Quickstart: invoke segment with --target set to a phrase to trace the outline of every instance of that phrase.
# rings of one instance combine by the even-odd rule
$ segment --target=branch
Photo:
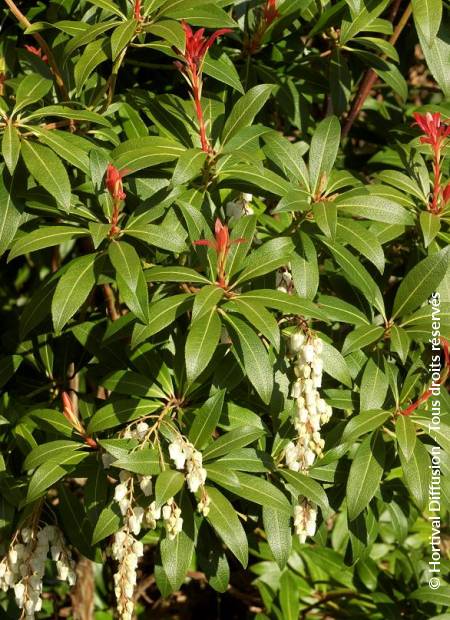
[[[378,78],[377,73],[371,68],[365,74],[360,84],[357,95],[353,103],[352,107],[342,131],[342,136],[346,138],[354,122],[358,116],[364,103]],[[412,7],[410,3],[405,10],[394,31],[389,40],[389,41],[394,46],[407,23],[412,13]],[[381,58],[387,58],[384,54]]]
[[[47,57],[50,66],[53,72],[55,79],[57,85],[64,100],[69,101],[69,95],[62,76],[60,72],[51,49],[41,35],[37,32],[30,33],[32,35]],[[5,2],[24,30],[30,28],[32,24],[28,19],[19,9],[16,5],[13,0],[4,0]]]

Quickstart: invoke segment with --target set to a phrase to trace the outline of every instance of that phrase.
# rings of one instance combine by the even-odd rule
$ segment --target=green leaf
[[[445,248],[439,252],[431,255],[426,258],[413,267],[406,275],[400,285],[395,297],[392,318],[398,316],[402,316],[420,306],[437,288],[444,277],[449,263],[449,249]]]
[[[446,99],[450,98],[450,74],[448,70],[448,60],[450,52],[450,30],[447,21],[442,20],[441,25],[437,34],[429,44],[420,26],[417,29],[419,40],[425,59],[427,66],[443,92]]]
[[[49,488],[66,474],[66,470],[55,462],[51,460],[43,463],[38,467],[32,476],[29,484],[26,499],[27,504],[34,501],[46,493]]]
[[[38,426],[46,430],[59,433],[67,437],[70,437],[73,429],[71,425],[61,413],[62,412],[52,409],[42,409],[38,408],[29,412],[30,417],[37,422]]]
[[[182,511],[183,519],[183,528],[172,541],[167,535],[160,543],[160,548],[162,564],[169,583],[173,591],[179,590],[191,565],[194,548],[195,533],[194,518],[191,504],[188,498],[184,495],[182,499],[180,507]]]
[[[365,218],[369,220],[393,224],[399,224],[410,225],[414,222],[412,215],[403,207],[391,200],[384,198],[368,194],[355,195],[354,191],[344,194],[335,200],[339,214],[355,217]]]
[[[331,171],[335,161],[339,147],[340,139],[340,125],[336,116],[329,116],[321,121],[317,126],[312,138],[309,154],[309,172],[311,192],[314,197],[326,189]]]
[[[203,72],[207,75],[233,88],[244,95],[244,91],[238,73],[233,63],[225,53],[222,53],[219,58],[213,58],[209,55],[206,56],[203,65]]]
[[[88,230],[83,229],[71,226],[44,226],[36,230],[20,237],[13,245],[8,257],[8,262],[15,258],[24,254],[61,244],[73,239],[84,236],[89,236]]]
[[[419,218],[421,229],[423,234],[425,247],[429,246],[439,232],[441,227],[441,222],[440,217],[428,211],[422,211]]]
[[[386,398],[388,387],[388,379],[377,363],[373,358],[370,358],[365,367],[360,386],[360,410],[364,411],[381,408]]]
[[[381,305],[383,302],[382,295],[373,279],[364,267],[360,263],[352,253],[338,243],[335,243],[324,237],[320,237],[321,241],[328,247],[337,263],[341,266],[351,284],[360,289],[362,293],[366,296],[369,302],[374,303],[380,300]]]
[[[231,233],[231,240],[233,241],[239,239],[244,240],[240,242],[232,244],[227,258],[226,269],[226,273],[231,277],[242,268],[243,261],[252,244],[256,228],[256,215],[248,215],[250,216],[241,217],[235,224]]]
[[[280,587],[279,598],[283,620],[298,620],[300,609],[300,603],[298,578],[296,574],[287,568],[282,572],[280,579]]]
[[[158,474],[160,471],[160,458],[159,451],[155,448],[143,448],[136,451],[132,452],[126,456],[122,457],[113,463],[112,466],[145,476]]]
[[[284,292],[270,289],[263,289],[246,292],[239,297],[249,301],[261,302],[264,306],[277,309],[285,314],[293,314],[307,317],[320,319],[327,322],[327,315],[316,305],[309,301]]]
[[[84,172],[88,173],[89,167],[89,159],[87,153],[78,144],[78,140],[73,139],[78,137],[66,132],[55,130],[45,130],[44,128],[34,127],[31,130],[38,136],[39,140],[56,152],[56,154]]]
[[[214,284],[209,284],[203,287],[195,297],[192,312],[192,322],[198,320],[216,306],[223,296],[224,292],[222,288]]]
[[[287,237],[280,237],[270,240],[249,255],[245,261],[243,269],[232,286],[235,286],[242,282],[255,278],[270,272],[287,263],[290,255],[293,251],[293,247],[292,240]]]
[[[43,186],[56,200],[66,212],[70,211],[71,199],[71,188],[69,178],[65,169],[60,159],[56,156],[52,150],[45,146],[23,139],[21,151],[25,164],[29,171],[39,184]]]
[[[430,603],[434,605],[445,606],[447,609],[450,605],[450,586],[441,584],[438,589],[433,590],[429,585],[423,586],[412,592],[409,596],[410,599],[417,600],[426,603]],[[429,620],[448,620],[448,612],[434,616]]]
[[[179,158],[175,167],[172,178],[172,183],[175,185],[183,184],[194,179],[200,175],[206,161],[207,153],[200,149],[194,148],[185,151]]]
[[[344,342],[342,353],[346,355],[363,348],[379,340],[384,335],[384,330],[382,327],[371,325],[366,325],[358,327],[348,334]]]
[[[184,475],[180,472],[173,470],[164,470],[158,475],[155,486],[155,496],[156,506],[160,507],[170,498],[175,496],[180,491],[184,484]]]
[[[112,157],[117,168],[124,169],[134,172],[179,158],[186,149],[180,143],[165,138],[153,136],[148,136],[128,140],[120,144],[112,153]]]
[[[205,369],[210,361],[216,349],[221,334],[222,324],[215,306],[209,310],[207,314],[192,322],[186,342],[185,352],[186,368],[186,375],[188,383],[191,384]]]
[[[81,92],[85,84],[98,65],[108,60],[108,51],[109,44],[106,38],[103,37],[88,44],[76,64],[74,70],[74,77],[78,96]]]
[[[53,85],[52,80],[46,78],[36,73],[32,73],[25,76],[21,81],[17,90],[16,97],[16,105],[14,109],[14,114],[16,114],[25,107],[40,100],[49,92]]]
[[[161,407],[161,403],[144,400],[122,399],[107,404],[97,410],[90,420],[87,430],[88,434],[90,434],[110,429],[130,421],[147,415],[155,412]]]
[[[323,488],[318,482],[307,476],[301,473],[292,471],[287,469],[278,470],[279,472],[289,485],[294,489],[297,494],[302,496],[315,503],[326,513],[329,509],[329,504],[327,496]]]
[[[67,323],[75,314],[85,302],[95,284],[96,278],[95,270],[96,254],[88,254],[90,255],[80,257],[73,260],[67,270],[58,281],[52,301],[51,309],[54,328],[58,335]]]
[[[129,308],[144,324],[150,320],[148,293],[147,285],[139,256],[133,246],[122,241],[117,241],[110,244],[108,250],[109,256],[115,269],[120,295]]]
[[[391,339],[391,345],[392,351],[396,352],[399,356],[403,363],[405,363],[407,357],[411,342],[407,332],[401,326],[393,325],[390,331]]]
[[[14,237],[20,224],[23,206],[21,201],[16,196],[16,186],[18,182],[16,176],[9,178],[6,172],[0,173],[0,203],[2,207],[0,210],[0,257],[6,251]]]
[[[210,509],[207,519],[218,535],[245,569],[247,565],[248,559],[248,546],[247,537],[233,506],[218,490],[213,487],[207,486],[206,490],[211,502]]]
[[[377,432],[365,439],[358,448],[352,463],[349,474],[346,491],[347,499],[348,516],[351,521],[355,519],[366,508],[378,489],[382,476],[384,467],[385,451],[384,443],[382,437]]]
[[[163,225],[157,225],[149,224],[144,228],[138,228],[132,224],[130,227],[123,230],[123,234],[140,240],[147,244],[172,252],[179,253],[186,250],[184,238],[177,232],[169,229]]]
[[[398,446],[404,457],[405,461],[409,461],[414,451],[416,440],[416,429],[413,422],[405,415],[398,415],[395,424],[395,432]]]
[[[158,300],[150,305],[150,319],[147,326],[144,329],[144,333],[145,339],[157,333],[174,322],[176,318],[187,311],[192,302],[192,294],[180,294],[178,295],[173,295],[164,299]]]
[[[174,20],[169,19],[165,20],[163,19],[149,25],[144,26],[145,32],[153,34],[155,36],[164,40],[184,53],[185,45],[185,33],[180,23]]]
[[[323,308],[330,320],[357,325],[357,326],[370,324],[367,318],[361,311],[351,304],[342,300],[337,297],[325,295],[320,295],[318,304],[320,308]]]
[[[323,344],[323,351],[322,355],[323,361],[323,367],[325,372],[343,384],[349,387],[352,387],[352,380],[348,366],[343,356],[335,347],[324,341]]]
[[[265,404],[269,403],[272,394],[274,378],[273,375],[273,369],[268,357],[267,351],[256,333],[243,321],[228,314],[224,316],[229,324],[233,343],[233,350],[245,371],[248,378]]]
[[[346,219],[341,218],[337,225],[338,241],[348,243],[374,264],[380,273],[383,273],[385,266],[385,258],[382,246],[377,237],[361,223],[349,221]]]
[[[111,36],[111,46],[112,60],[116,60],[119,55],[130,42],[135,34],[137,26],[137,23],[135,19],[131,19],[124,22],[114,29]]]
[[[237,471],[235,474],[238,480],[238,486],[222,484],[238,496],[247,500],[263,506],[268,506],[280,511],[290,516],[292,512],[292,507],[284,494],[275,486],[263,478]]]
[[[239,162],[238,166],[233,160],[230,165],[226,165],[220,170],[219,179],[221,182],[221,187],[227,187],[236,188],[242,191],[251,191],[256,190],[260,193],[264,191],[277,196],[282,196],[287,195],[290,189],[290,185],[284,178],[270,170],[244,164]]]
[[[61,465],[63,464],[65,455],[71,457],[74,450],[77,450],[83,447],[83,444],[78,442],[65,440],[56,440],[39,445],[30,452],[28,454],[23,464],[23,469],[28,470],[35,468],[47,461],[54,461]],[[54,413],[62,417],[63,414],[55,411]]]
[[[225,390],[219,390],[206,401],[201,408],[194,413],[194,419],[189,431],[189,440],[197,449],[202,450],[211,440],[218,423],[221,414],[224,401]]]
[[[280,344],[280,332],[276,319],[265,308],[262,304],[254,301],[251,302],[242,297],[237,297],[226,304],[223,308],[226,311],[237,312],[249,322],[269,340],[276,350],[279,350]]]
[[[185,282],[205,284],[210,284],[208,279],[191,268],[175,266],[165,267],[156,266],[149,269],[144,270],[144,275],[147,282]]]
[[[346,426],[342,435],[342,441],[350,444],[363,435],[367,433],[375,430],[382,426],[391,415],[389,411],[386,411],[379,409],[364,411],[350,419]]]
[[[116,371],[99,380],[99,384],[107,389],[120,394],[132,395],[149,398],[165,398],[165,394],[154,381],[153,378],[144,376],[136,372],[130,371]]]
[[[19,137],[19,133],[17,129],[10,120],[6,124],[4,131],[2,142],[2,154],[7,167],[11,175],[13,174],[19,158],[21,145]]]
[[[110,121],[98,113],[88,110],[76,108],[72,108],[68,106],[60,105],[52,105],[39,108],[36,112],[27,113],[27,120],[49,116],[53,116],[89,122],[108,127],[110,126]],[[32,129],[36,129],[34,125]]]
[[[92,546],[114,533],[117,532],[120,527],[121,519],[120,513],[118,509],[117,503],[112,503],[111,505],[107,506],[103,509],[95,526],[92,538]]]
[[[113,0],[88,0],[88,2],[108,11],[109,11],[124,19],[126,17],[119,9],[115,4]]]
[[[283,511],[272,507],[268,505],[263,505],[263,509],[262,513],[264,529],[266,534],[268,543],[273,556],[280,569],[286,566],[291,549],[292,541],[291,527],[290,520],[290,516]]]
[[[337,208],[334,202],[321,201],[314,204],[312,209],[315,221],[320,230],[328,237],[334,239],[336,235],[337,223]]]
[[[243,447],[251,443],[265,433],[264,429],[253,426],[245,426],[245,425],[226,433],[210,444],[203,450],[203,458],[205,462],[229,453],[233,450]]]
[[[221,139],[221,144],[224,145],[242,128],[251,125],[256,115],[264,105],[268,99],[274,88],[272,84],[260,84],[252,88],[239,99],[236,103],[228,116],[223,129]]]
[[[412,0],[412,6],[414,19],[416,27],[423,35],[426,40],[428,45],[432,46],[439,29],[441,23],[443,6],[442,0]]]
[[[414,501],[422,512],[427,505],[429,498],[429,485],[431,477],[430,464],[430,459],[427,450],[421,441],[416,441],[410,458],[407,461],[402,451],[399,452],[400,460],[403,472],[404,481]]]

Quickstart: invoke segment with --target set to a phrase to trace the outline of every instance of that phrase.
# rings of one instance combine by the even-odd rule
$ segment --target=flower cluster
[[[311,502],[304,500],[294,507],[294,525],[296,533],[299,537],[300,542],[304,543],[307,537],[313,537],[316,531],[317,507]]]
[[[45,564],[50,551],[52,560],[56,563],[57,575],[58,579],[68,582],[71,586],[75,584],[76,579],[75,566],[61,533],[55,526],[46,525],[37,531],[27,527],[20,529],[14,538],[7,555],[0,563],[0,588],[4,591],[13,589],[17,606],[23,611],[23,617],[29,620],[34,618],[35,613],[39,612],[42,606],[42,583],[45,571]]]
[[[247,215],[251,215],[254,213],[253,209],[250,205],[253,197],[252,194],[246,193],[242,193],[239,199],[226,203],[225,210],[228,218],[234,218],[235,220],[239,219],[243,216]]]
[[[137,567],[139,559],[143,554],[143,544],[135,538],[140,534],[145,511],[142,507],[134,504],[134,479],[131,473],[123,470],[119,473],[120,483],[115,487],[114,499],[118,504],[124,519],[122,528],[115,533],[111,549],[112,556],[118,563],[118,569],[114,576],[115,591],[118,613],[121,620],[131,620],[133,616],[134,605],[133,600],[133,594],[137,579]]]
[[[276,286],[277,290],[288,294],[292,294],[295,290],[293,279],[290,267],[290,264],[289,266],[278,269],[276,273]]]
[[[113,543],[111,548],[113,557],[118,563],[118,570],[114,575],[115,593],[117,601],[117,611],[121,620],[131,620],[133,616],[134,605],[133,600],[134,589],[136,584],[137,567],[139,558],[143,556],[143,547],[142,543],[134,538],[126,525],[115,534]]]
[[[174,462],[177,469],[186,471],[186,480],[189,490],[193,493],[197,492],[204,484],[206,480],[207,472],[203,467],[201,451],[196,450],[192,443],[186,441],[180,436],[169,445],[169,453],[171,458]]]
[[[294,360],[294,370],[296,377],[291,389],[291,396],[296,401],[294,426],[297,432],[296,441],[289,442],[285,451],[285,461],[289,469],[306,474],[317,458],[322,456],[324,441],[321,437],[320,432],[321,427],[331,419],[332,409],[321,397],[319,391],[322,385],[323,360],[321,358],[323,344],[320,338],[310,335],[306,335],[301,329],[291,334],[290,343],[290,351]],[[314,505],[303,498],[295,508],[295,517],[294,522],[296,530],[303,542],[306,537],[314,534],[317,511]]]
[[[181,516],[181,510],[175,502],[173,498],[169,498],[167,502],[162,509],[162,515],[165,525],[167,534],[169,539],[172,540],[182,531],[183,522],[183,518]]]

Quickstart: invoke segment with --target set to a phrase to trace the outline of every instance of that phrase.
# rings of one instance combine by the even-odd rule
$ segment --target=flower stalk
[[[175,48],[175,52],[183,59],[180,61],[176,61],[175,65],[185,78],[190,86],[199,128],[199,133],[202,150],[207,153],[212,153],[212,148],[208,139],[201,101],[203,82],[202,72],[206,54],[217,38],[231,31],[227,28],[220,29],[216,31],[207,39],[204,35],[204,27],[194,32],[186,22],[182,20],[182,26],[185,33],[185,48],[184,52]]]
[[[226,264],[229,251],[232,245],[237,243],[241,243],[245,241],[245,239],[241,238],[230,240],[228,226],[222,223],[218,217],[215,223],[215,240],[211,241],[205,239],[194,241],[194,245],[201,246],[206,246],[213,249],[217,255],[217,285],[225,289],[228,285],[228,278],[226,274]]]
[[[431,197],[427,207],[432,214],[439,215],[443,210],[450,197],[450,182],[444,188],[442,185],[442,173],[441,169],[442,149],[445,142],[450,135],[450,125],[443,123],[439,111],[433,114],[428,112],[425,114],[414,113],[415,122],[420,128],[424,134],[420,138],[421,144],[429,144],[432,150],[433,156],[433,189]]]

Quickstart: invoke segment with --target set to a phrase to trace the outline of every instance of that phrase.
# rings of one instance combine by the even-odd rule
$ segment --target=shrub
[[[449,365],[449,208],[450,66],[447,10],[440,0],[407,2],[378,0],[229,2],[221,0],[62,0],[46,4],[5,1],[0,82],[2,150],[0,224],[2,315],[0,505],[0,618],[145,618],[154,604],[177,606],[171,594],[183,588],[191,608],[210,617],[305,618],[446,618],[448,555],[450,397],[444,388]],[[429,563],[439,557],[439,573]]]

